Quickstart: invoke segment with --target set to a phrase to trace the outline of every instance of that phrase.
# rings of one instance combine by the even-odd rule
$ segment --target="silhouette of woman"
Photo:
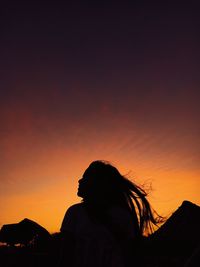
[[[148,234],[153,230],[153,226],[158,224],[162,218],[151,208],[146,196],[146,192],[141,188],[120,174],[116,168],[107,162],[103,161],[94,161],[88,167],[79,181],[78,191],[77,195],[82,198],[82,202],[74,205],[68,209],[62,222],[61,231],[63,239],[61,260],[59,266],[82,267],[123,267],[136,264],[138,266],[136,250],[141,238],[144,233]]]

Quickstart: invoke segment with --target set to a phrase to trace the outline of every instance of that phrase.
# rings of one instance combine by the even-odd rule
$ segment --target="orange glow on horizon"
[[[76,195],[77,187],[77,183],[84,170],[91,161],[85,162],[80,165],[75,165],[79,157],[75,158],[71,158],[71,164],[70,168],[64,166],[65,160],[64,158],[62,163],[59,159],[53,166],[52,158],[44,168],[32,174],[28,174],[28,170],[21,170],[19,176],[23,174],[23,176],[28,175],[28,183],[31,183],[27,189],[25,183],[21,183],[17,191],[16,183],[12,185],[15,190],[10,188],[10,193],[6,195],[4,191],[4,196],[1,209],[2,211],[1,216],[5,220],[0,224],[14,223],[19,221],[26,217],[30,219],[34,220],[51,232],[58,232],[65,212],[68,207],[81,200]],[[132,168],[130,163],[124,164],[117,159],[112,161],[116,167],[118,167],[122,174],[128,174],[128,177],[139,184],[152,184],[152,190],[149,195],[149,199],[152,205],[161,215],[168,216],[177,208],[181,205],[182,201],[186,199],[200,205],[200,202],[198,189],[200,186],[200,182],[197,178],[198,173],[190,171],[186,172],[176,171],[165,171],[148,168],[140,169]],[[43,181],[34,178],[39,176],[43,176]],[[59,169],[63,163],[63,170]],[[15,182],[17,183],[16,174],[15,172]]]

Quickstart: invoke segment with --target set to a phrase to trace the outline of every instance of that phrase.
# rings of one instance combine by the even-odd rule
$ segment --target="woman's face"
[[[89,170],[90,169],[86,169],[85,173],[84,171],[83,177],[77,182],[79,183],[77,195],[80,197],[84,197],[82,198],[89,196],[90,193],[94,185],[94,178],[91,174]]]

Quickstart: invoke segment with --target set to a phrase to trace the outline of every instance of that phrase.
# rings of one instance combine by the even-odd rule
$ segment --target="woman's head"
[[[101,210],[106,208],[110,206],[116,205],[125,207],[131,211],[135,216],[137,212],[138,226],[140,230],[140,233],[147,232],[147,233],[152,231],[152,225],[156,225],[161,222],[163,218],[155,213],[150,206],[149,202],[146,198],[146,193],[143,189],[132,182],[122,175],[120,173],[117,169],[109,163],[105,161],[93,161],[85,171],[82,178],[79,181],[78,196],[82,197],[84,202],[91,206],[95,209],[100,208]]]
[[[84,200],[93,201],[97,201],[104,202],[110,200],[110,201],[116,196],[117,192],[119,198],[119,192],[122,192],[122,187],[121,189],[123,177],[116,168],[107,162],[103,161],[93,161],[85,171],[82,178],[79,181],[78,196],[82,197]]]

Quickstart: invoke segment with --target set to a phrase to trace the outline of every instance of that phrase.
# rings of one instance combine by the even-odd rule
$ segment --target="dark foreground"
[[[185,264],[197,247],[197,244],[187,243],[165,242],[165,243],[153,241],[146,240],[141,248],[137,253],[142,261],[141,267],[184,267]],[[52,267],[58,267],[60,246],[59,242],[55,243],[50,243],[44,247],[37,248],[25,247],[12,247],[4,246],[0,247],[0,266],[5,267],[41,267],[45,266]],[[196,265],[191,266],[200,266],[199,257],[197,263],[196,261]],[[134,261],[134,251],[133,254],[133,267],[135,266]]]

